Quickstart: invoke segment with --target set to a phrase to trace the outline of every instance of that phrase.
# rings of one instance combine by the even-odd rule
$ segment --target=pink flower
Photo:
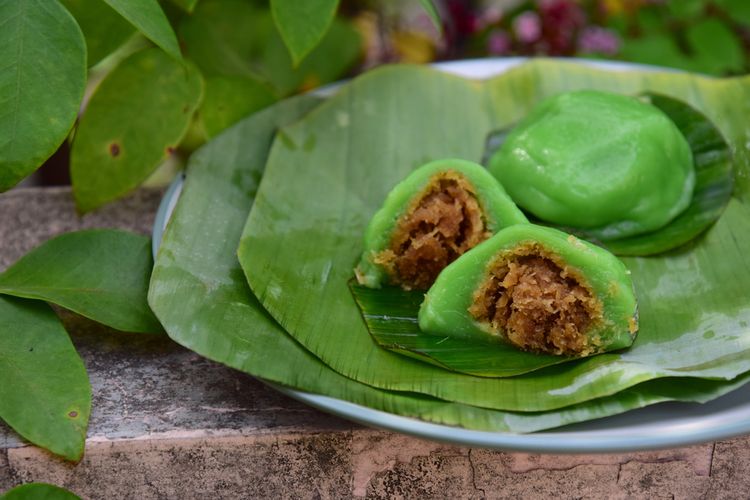
[[[496,29],[489,34],[487,45],[488,52],[493,55],[504,55],[511,52],[511,38],[505,31]]]
[[[514,19],[513,24],[513,30],[518,40],[523,43],[530,44],[536,42],[541,37],[542,31],[542,27],[540,17],[536,12],[530,11],[525,11]]]
[[[578,40],[578,47],[580,52],[587,53],[596,53],[611,56],[616,55],[620,47],[620,41],[616,33],[598,26],[588,26],[581,31]]]

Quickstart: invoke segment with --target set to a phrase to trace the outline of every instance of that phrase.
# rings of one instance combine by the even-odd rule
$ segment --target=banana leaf
[[[162,241],[152,278],[149,298],[150,304],[170,336],[179,343],[211,359],[279,384],[350,401],[380,410],[439,423],[492,431],[529,432],[611,415],[657,402],[674,400],[705,402],[745,384],[747,376],[729,382],[685,379],[662,379],[638,385],[613,396],[587,402],[558,411],[529,413],[495,411],[444,401],[418,394],[380,390],[339,375],[306,350],[280,327],[264,310],[249,290],[235,253],[263,168],[274,129],[280,124],[293,120],[316,104],[316,100],[306,97],[281,103],[243,121],[207,145],[191,159],[183,191]]]
[[[375,289],[357,284],[355,280],[350,280],[349,285],[370,334],[377,344],[384,348],[449,370],[481,377],[508,377],[531,372],[535,370],[573,360],[577,358],[523,352],[508,344],[488,341],[478,341],[466,342],[465,339],[426,334],[421,331],[418,322],[418,315],[421,304],[424,299],[424,291],[416,290],[405,291],[399,287],[386,287]]]
[[[370,333],[377,343],[383,347],[452,370],[477,376],[500,377],[512,376],[574,359],[521,352],[509,345],[487,342],[469,342],[459,339],[426,335],[421,332],[417,323],[419,308],[424,297],[423,293],[392,287],[372,289],[350,283],[350,287]],[[733,179],[731,153],[729,147],[713,124],[703,115],[681,101],[657,94],[646,94],[654,105],[670,117],[687,139],[693,153],[696,172],[696,187],[689,207],[667,226],[651,233],[603,242],[584,230],[565,227],[560,228],[601,245],[618,255],[650,255],[673,249],[687,243],[705,230],[719,218],[732,195]],[[488,147],[483,154],[485,160],[501,147],[508,130],[491,132],[486,142]]]
[[[616,393],[641,382],[671,375],[729,380],[750,369],[750,308],[745,295],[750,286],[750,268],[745,261],[750,242],[750,211],[744,202],[748,192],[747,116],[750,103],[750,78],[714,79],[679,73],[605,71],[573,63],[537,61],[480,84],[420,67],[389,67],[361,76],[300,121],[282,129],[272,147],[264,175],[240,245],[239,257],[252,291],[277,322],[315,356],[342,375],[382,389],[415,392],[469,405],[513,411],[542,411],[560,408]],[[411,170],[426,161],[450,156],[479,161],[487,134],[517,121],[539,100],[554,93],[578,88],[595,88],[634,94],[651,90],[687,102],[714,122],[734,151],[736,174],[735,194],[718,223],[688,247],[656,257],[627,259],[639,298],[640,332],[632,348],[620,354],[605,354],[505,379],[480,378],[450,372],[376,347],[346,286],[362,248],[362,236],[368,220],[391,188]]]

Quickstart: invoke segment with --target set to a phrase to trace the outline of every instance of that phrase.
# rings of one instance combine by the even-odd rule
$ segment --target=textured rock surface
[[[65,486],[85,498],[362,498],[663,498],[700,499],[748,498],[750,482],[750,437],[685,448],[643,453],[568,456],[507,453],[446,445],[360,427],[293,401],[252,378],[202,358],[163,337],[121,334],[67,313],[62,316],[86,364],[95,394],[85,458],[78,464],[69,464],[21,441],[12,431],[0,424],[0,492],[22,482],[43,481]],[[0,271],[34,246],[58,233],[88,227],[119,227],[148,234],[161,192],[141,191],[96,213],[78,219],[67,189],[18,189],[0,196]]]

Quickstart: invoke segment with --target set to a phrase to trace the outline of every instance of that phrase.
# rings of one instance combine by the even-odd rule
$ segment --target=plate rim
[[[723,421],[709,425],[712,403],[728,396],[722,396],[708,403],[684,403],[676,402],[658,403],[612,416],[579,423],[574,426],[584,426],[589,422],[619,419],[627,420],[634,414],[643,414],[654,408],[670,405],[694,409],[695,415],[668,420],[657,419],[662,425],[632,425],[611,429],[561,431],[557,430],[532,433],[518,433],[494,431],[480,431],[427,422],[414,418],[397,415],[327,396],[297,390],[257,377],[261,381],[278,391],[303,403],[329,413],[366,425],[437,441],[466,446],[540,453],[596,453],[629,452],[693,445],[750,433],[750,401],[729,411],[719,408],[716,415],[726,417]],[[431,64],[437,69],[467,78],[480,79],[494,77],[530,60],[524,57],[491,58],[444,62]],[[155,262],[162,237],[182,190],[186,174],[180,173],[168,187],[157,210],[152,231],[152,251]],[[560,59],[566,61],[616,71],[642,70],[660,72],[681,72],[677,69],[613,61],[601,61],[582,59]],[[323,97],[333,95],[344,82],[337,82],[315,90],[312,94]],[[750,384],[729,393],[729,395],[750,394]]]

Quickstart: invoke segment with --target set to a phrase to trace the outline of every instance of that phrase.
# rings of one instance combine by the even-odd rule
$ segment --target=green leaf
[[[668,11],[663,5],[653,5],[653,6],[641,8],[635,10],[635,18],[639,32],[646,34],[648,37],[658,33],[661,34],[665,33],[665,25],[664,18]],[[689,0],[679,0],[682,1],[691,1]]]
[[[576,359],[524,352],[507,344],[494,342],[467,342],[463,339],[424,334],[419,328],[418,315],[421,304],[424,299],[424,291],[405,291],[397,287],[386,287],[375,289],[359,285],[352,280],[349,285],[370,334],[381,347],[454,371],[482,377],[510,377]]]
[[[77,207],[82,212],[87,212],[131,191],[149,176],[176,148],[187,131],[191,117],[198,106],[202,92],[201,76],[193,65],[179,63],[156,48],[135,53],[123,62],[105,78],[92,97],[81,120],[72,146],[71,159],[71,175]]]
[[[87,230],[63,234],[50,240],[28,253],[0,275],[0,294],[48,301],[118,330],[133,332],[157,333],[163,330],[147,305],[146,297],[152,264],[150,238],[118,230]]]
[[[83,36],[73,17],[55,0],[15,0],[0,2],[0,105],[0,192],[8,190],[41,165],[58,147],[67,136],[76,118],[83,95],[86,81],[86,50]]]
[[[622,353],[609,353],[505,379],[480,379],[450,372],[378,348],[373,343],[347,287],[362,248],[362,239],[367,223],[393,185],[426,160],[452,156],[479,161],[487,134],[523,117],[534,103],[552,94],[581,87],[633,94],[649,90],[688,102],[717,125],[737,156],[737,192],[747,189],[748,153],[745,147],[750,79],[708,79],[675,72],[610,72],[563,62],[537,61],[480,84],[418,67],[392,67],[374,71],[351,82],[312,114],[281,130],[272,148],[238,253],[253,293],[285,330],[335,371],[366,384],[385,389],[417,392],[465,404],[516,411],[546,411],[612,394],[643,381],[671,375],[731,379],[750,368],[750,307],[742,291],[750,287],[750,268],[743,264],[750,245],[750,211],[742,194],[731,200],[719,221],[690,250],[661,256],[627,259],[639,299],[640,329],[633,347]]]
[[[184,47],[186,56],[196,64],[205,76],[253,76],[253,61],[260,57],[265,38],[274,29],[269,15],[260,16],[265,12],[255,7],[250,3],[243,0],[204,0],[197,6],[193,15],[185,17],[179,27],[180,40]]]
[[[280,124],[295,121],[317,103],[312,97],[304,96],[280,103],[241,122],[206,146],[192,157],[183,191],[162,242],[152,278],[149,300],[171,337],[181,344],[205,356],[256,376],[302,390],[344,399],[380,410],[434,422],[482,430],[528,432],[610,415],[662,401],[677,400],[705,402],[738,387],[747,381],[748,375],[729,382],[674,378],[644,383],[609,397],[587,402],[558,411],[539,413],[501,412],[447,402],[417,394],[379,390],[339,375],[298,344],[272,320],[249,290],[235,253],[265,163],[273,132]]]
[[[335,19],[321,43],[294,69],[289,54],[277,32],[273,32],[267,41],[257,71],[260,76],[267,79],[282,95],[308,90],[324,84],[338,80],[360,57],[362,41],[358,32],[351,24]]]
[[[694,17],[700,14],[706,8],[706,0],[681,0],[677,2],[666,2],[665,5],[671,14],[676,17],[685,19]]]
[[[339,0],[310,0],[303,2],[295,0],[270,0],[271,11],[277,27],[291,55],[294,66],[298,65],[316,46],[321,40],[330,26],[339,4]]]
[[[624,40],[620,53],[624,60],[644,64],[648,64],[658,66],[666,66],[686,70],[691,70],[694,63],[680,51],[673,38],[665,34],[657,34],[649,35],[636,39],[628,39]]]
[[[54,485],[43,483],[28,483],[16,487],[8,491],[4,494],[0,496],[0,500],[81,500],[78,496],[69,491]]]
[[[188,13],[192,13],[195,7],[199,0],[171,0],[171,2],[181,8]]]
[[[29,441],[69,460],[76,461],[82,457],[91,404],[91,390],[85,368],[61,323],[49,306],[41,302],[0,296],[0,363],[0,417],[17,432]]]
[[[206,79],[205,94],[199,113],[205,130],[209,138],[214,136],[246,116],[256,112],[274,103],[277,99],[273,92],[264,84],[252,78],[237,76],[226,76]]]
[[[181,60],[182,58],[175,34],[157,0],[103,0],[143,34],[175,59]]]
[[[260,79],[270,84],[279,95],[286,95],[337,80],[352,66],[359,56],[362,42],[359,33],[348,23],[335,19],[319,45],[295,68],[289,54],[268,10],[254,7],[243,0],[204,0],[197,6],[194,14],[184,19],[180,26],[180,38],[185,48],[186,56],[196,63],[205,76],[242,76]]]
[[[725,9],[730,18],[737,23],[742,25],[746,25],[750,24],[750,4],[745,0],[714,0],[718,5]]]
[[[437,8],[432,0],[419,0],[423,8],[430,18],[436,28],[442,33],[443,29],[441,20]]]
[[[713,74],[721,74],[727,72],[737,72],[743,69],[745,58],[740,39],[729,27],[717,19],[712,18],[703,20],[689,27],[686,34],[687,39],[693,53],[695,70]]]
[[[62,0],[63,4],[75,18],[85,37],[88,59],[88,66],[92,67],[122,45],[134,32],[134,28],[116,12],[101,0]]]

